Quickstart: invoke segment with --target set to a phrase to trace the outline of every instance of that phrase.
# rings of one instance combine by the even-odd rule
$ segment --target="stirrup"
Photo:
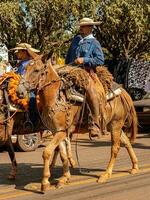
[[[67,99],[70,100],[80,102],[82,103],[84,100],[84,95],[83,95],[76,91],[72,89],[67,89],[66,92]]]

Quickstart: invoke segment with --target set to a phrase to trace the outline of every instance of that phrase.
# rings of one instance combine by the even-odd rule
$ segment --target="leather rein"
[[[37,82],[38,83],[34,85],[36,86],[32,89],[30,90],[36,90],[36,92],[37,94],[46,87],[51,85],[57,82],[63,80],[59,77],[58,79],[54,80],[52,80],[44,84],[41,84],[45,79],[46,78],[48,66],[45,64],[43,69],[41,71],[39,75],[38,74],[39,77]],[[44,80],[43,78],[44,76]]]

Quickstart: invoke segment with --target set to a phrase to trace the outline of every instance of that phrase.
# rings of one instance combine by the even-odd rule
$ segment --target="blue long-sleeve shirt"
[[[31,60],[32,59],[28,59],[28,60],[21,61],[18,66],[17,69],[16,73],[21,74],[19,75],[24,75],[25,73],[25,68]]]
[[[81,57],[83,57],[84,61],[84,63],[83,63],[85,67],[94,68],[97,66],[105,64],[104,63],[104,56],[100,43],[95,39],[97,38],[94,38],[92,34],[86,37],[81,40],[80,41],[76,50],[76,58]]]
[[[82,38],[82,36],[80,35],[76,35],[73,39],[70,46],[68,51],[67,54],[65,61],[66,64],[72,64],[74,61],[76,57],[76,50],[80,41]]]

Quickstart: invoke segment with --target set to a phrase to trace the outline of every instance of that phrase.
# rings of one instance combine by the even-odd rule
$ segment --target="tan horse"
[[[30,89],[34,89],[38,94],[40,98],[40,103],[42,108],[41,113],[42,120],[47,127],[51,130],[54,136],[53,138],[45,149],[43,153],[44,166],[43,175],[41,186],[41,190],[44,191],[49,187],[49,179],[51,175],[49,168],[49,163],[54,151],[60,143],[62,141],[67,137],[68,137],[70,133],[75,131],[76,126],[75,121],[76,115],[78,115],[78,111],[81,110],[81,105],[77,104],[72,104],[68,102],[62,89],[63,82],[61,78],[57,73],[54,67],[49,61],[45,66],[40,57],[36,57],[29,64],[26,71],[25,80],[30,83]],[[115,161],[120,148],[120,142],[124,143],[132,162],[132,166],[131,173],[133,174],[138,171],[138,161],[131,145],[130,141],[126,135],[127,134],[132,141],[136,138],[137,130],[137,119],[135,110],[133,104],[132,100],[128,94],[125,90],[121,88],[121,94],[103,105],[105,112],[103,114],[107,125],[107,129],[111,132],[111,142],[112,140],[111,157],[108,166],[105,172],[99,177],[98,182],[104,183],[111,176],[112,172]],[[70,174],[68,166],[68,161],[66,156],[64,154],[63,171],[63,176],[59,179],[59,184],[63,184],[70,179]],[[91,88],[95,87],[95,83],[88,73],[83,71],[84,77],[87,76],[88,83]],[[104,90],[99,94],[103,94],[105,90],[104,89],[101,82],[100,83],[96,90]]]
[[[0,147],[5,145],[7,148],[8,153],[11,161],[11,168],[10,172],[8,176],[8,179],[15,179],[17,174],[17,162],[16,160],[14,148],[12,143],[11,136],[13,134],[19,135],[26,134],[30,134],[36,132],[41,132],[47,128],[43,126],[42,120],[41,122],[40,118],[36,123],[36,126],[28,126],[27,130],[26,128],[26,121],[28,125],[29,125],[26,116],[27,113],[25,111],[23,112],[10,111],[9,108],[11,106],[7,105],[11,102],[7,102],[10,100],[6,100],[5,93],[7,89],[7,85],[5,83],[0,85]],[[75,163],[75,162],[72,157],[70,140],[68,138],[64,138],[66,139],[60,143],[58,147],[55,150],[50,166],[51,170],[54,166],[57,158],[58,153],[59,153],[62,160],[63,160],[64,154],[66,155],[71,167],[74,167]]]

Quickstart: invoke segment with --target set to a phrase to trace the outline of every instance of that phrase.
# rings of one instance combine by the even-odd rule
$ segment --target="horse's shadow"
[[[80,140],[76,140],[78,141],[73,144],[76,145],[88,147],[103,147],[107,146],[107,147],[111,146],[111,141],[104,141],[96,140],[82,139],[78,139]]]
[[[42,176],[43,172],[43,166],[40,164],[34,164],[30,163],[24,164],[26,163],[20,163],[18,166],[18,171],[17,176],[15,180],[8,180],[7,177],[8,176],[11,165],[9,164],[1,164],[0,175],[0,185],[11,186],[18,190],[29,191],[33,192],[34,193],[41,193],[40,190],[41,189],[36,189],[28,188],[27,186],[31,184],[37,184],[40,186]],[[99,174],[105,171],[105,169],[99,168],[81,168],[77,167],[73,169],[71,167],[70,169],[71,175],[74,176],[80,176],[85,177],[98,178],[98,175],[95,174]],[[58,177],[59,179],[62,175],[63,171],[62,172],[62,167],[58,166],[56,166],[52,171],[52,175],[51,179],[53,187],[57,183]],[[117,172],[119,171],[114,171]]]
[[[94,141],[93,139],[93,141],[86,139],[80,139],[75,143],[73,144],[76,145],[87,147],[110,147],[112,145],[111,141],[104,141],[96,140]],[[149,151],[150,147],[150,146],[148,146],[142,143],[134,141],[136,142],[133,145],[132,143],[133,148],[142,149],[148,149]],[[142,139],[145,138],[150,139],[150,134],[140,135],[139,133],[138,138],[138,139]],[[121,143],[121,147],[124,147],[123,143],[122,145]]]

